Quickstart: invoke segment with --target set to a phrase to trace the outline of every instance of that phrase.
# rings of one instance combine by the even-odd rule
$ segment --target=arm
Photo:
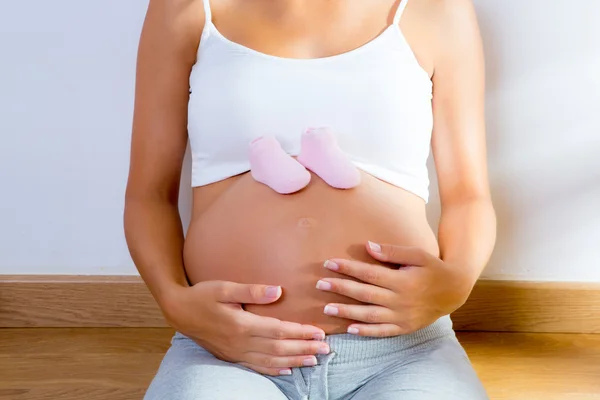
[[[473,284],[489,260],[495,241],[496,222],[490,194],[487,171],[484,111],[484,60],[481,39],[473,6],[469,0],[445,2],[439,34],[439,49],[433,77],[434,87],[434,127],[432,146],[438,179],[442,210],[438,234],[441,255],[441,259],[449,264],[463,268]]]
[[[303,361],[317,353],[318,349],[328,345],[312,340],[314,336],[324,337],[324,332],[316,327],[285,322],[252,314],[243,310],[241,303],[267,304],[277,301],[282,293],[281,288],[219,281],[208,281],[189,286],[186,278],[182,256],[184,239],[178,208],[178,196],[181,168],[187,141],[187,108],[189,92],[188,83],[204,23],[202,2],[197,0],[150,0],[139,47],[130,170],[126,194],[124,221],[126,238],[133,259],[142,277],[171,325],[194,340],[218,358],[237,363],[268,375],[291,374],[289,368],[303,366]]]
[[[187,141],[187,107],[189,92],[188,82],[203,24],[203,13],[192,2],[185,0],[152,0],[149,5],[140,39],[138,55],[130,169],[126,193],[124,221],[126,239],[135,264],[155,299],[162,307],[173,291],[187,285],[182,259],[183,241],[183,232],[178,211],[178,197],[181,168]]]
[[[339,273],[356,278],[359,282],[347,279],[331,278],[322,279],[331,285],[326,289],[369,304],[365,305],[330,304],[336,311],[335,316],[360,321],[351,325],[349,332],[364,336],[391,336],[413,332],[430,324],[440,317],[451,313],[463,305],[490,256],[495,240],[495,215],[491,201],[487,173],[484,116],[484,67],[482,46],[474,10],[469,0],[439,1],[440,12],[435,11],[437,34],[434,67],[434,128],[432,144],[440,191],[442,210],[438,236],[441,256],[436,258],[421,248],[371,243],[367,244],[367,250],[374,259],[399,265],[398,269],[351,260],[335,259],[327,263],[327,267]]]

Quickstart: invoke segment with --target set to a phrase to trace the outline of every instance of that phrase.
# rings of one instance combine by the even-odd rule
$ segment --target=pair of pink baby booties
[[[266,185],[281,194],[289,194],[299,191],[308,185],[311,179],[311,171],[332,187],[340,189],[349,189],[356,186],[360,183],[360,173],[344,152],[338,147],[336,138],[329,128],[310,128],[303,133],[301,139],[301,150],[296,160],[283,150],[275,137],[269,136],[261,136],[250,143],[249,154],[252,178]]]

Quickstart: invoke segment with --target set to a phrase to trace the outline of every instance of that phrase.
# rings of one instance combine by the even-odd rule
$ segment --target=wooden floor
[[[0,329],[0,400],[140,400],[168,345],[172,331],[166,329],[101,329],[90,328],[86,329]],[[568,400],[600,399],[600,335],[499,333],[463,333],[458,334],[493,400]]]

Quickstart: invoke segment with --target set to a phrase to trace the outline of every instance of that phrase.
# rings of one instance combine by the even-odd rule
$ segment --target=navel
[[[313,228],[317,226],[317,220],[313,218],[305,217],[303,217],[298,220],[297,226],[300,228],[308,229],[309,228]]]

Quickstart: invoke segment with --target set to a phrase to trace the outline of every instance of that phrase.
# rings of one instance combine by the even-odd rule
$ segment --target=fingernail
[[[313,356],[303,360],[303,365],[306,366],[313,366],[317,365],[317,361],[316,357]]]
[[[316,288],[322,290],[331,290],[332,287],[331,283],[325,281],[319,280],[316,285]]]
[[[352,334],[358,334],[359,332],[358,328],[350,327],[347,329],[347,333]]]
[[[335,263],[335,262],[328,260],[327,259],[324,263],[324,267],[334,271],[337,271],[339,268],[338,264]]]
[[[317,333],[313,334],[313,339],[316,340],[323,340],[325,339],[325,335],[322,333]]]
[[[292,375],[292,371],[289,369],[283,369],[279,371],[279,374],[282,375]]]
[[[381,247],[379,244],[369,241],[368,242],[369,246],[371,250],[372,251],[376,253],[381,253]]]
[[[329,350],[328,346],[323,346],[319,348],[318,347],[317,354],[329,354],[330,352],[330,348]]]
[[[326,305],[324,309],[324,313],[328,315],[334,315],[332,316],[338,315],[339,310],[338,309],[337,307]]]
[[[281,290],[279,286],[270,286],[265,289],[265,296],[271,298],[277,298],[279,295]]]

